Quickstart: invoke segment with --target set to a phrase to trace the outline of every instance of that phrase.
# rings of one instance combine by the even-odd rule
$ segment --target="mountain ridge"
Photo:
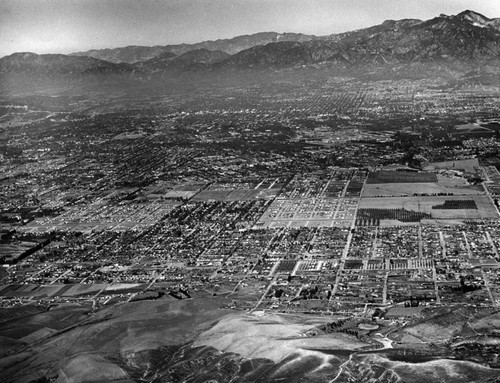
[[[138,46],[132,45],[123,47],[99,49],[70,53],[74,56],[87,56],[116,63],[135,63],[147,61],[165,52],[170,52],[176,55],[181,55],[191,50],[204,49],[223,52],[233,55],[242,51],[258,46],[281,42],[338,41],[358,36],[361,32],[365,34],[378,33],[382,31],[399,30],[425,23],[423,20],[407,18],[399,20],[386,20],[378,25],[346,32],[322,36],[308,35],[300,33],[289,33],[263,32],[238,36],[226,39],[209,40],[191,44],[184,44],[145,46]],[[477,12],[470,10],[466,10],[454,16],[442,14],[437,18],[453,20],[455,18],[470,22],[475,26],[483,28],[490,27],[500,32],[500,18],[491,19]]]
[[[93,73],[116,73],[131,72],[136,69],[129,64],[123,63],[118,64],[85,56],[79,57],[60,54],[43,54],[41,55],[29,52],[17,52],[0,59],[0,74],[15,70],[34,74],[51,73],[58,73],[71,74],[76,72],[85,73],[83,72]]]
[[[176,55],[181,55],[192,50],[203,49],[215,51],[221,51],[229,54],[233,54],[257,45],[261,45],[273,42],[284,41],[307,41],[321,38],[316,36],[297,33],[259,32],[260,33],[241,35],[226,39],[209,40],[191,44],[185,43],[161,46],[157,45],[151,47],[145,46],[130,46],[114,48],[97,49],[86,51],[70,53],[69,55],[76,56],[88,56],[116,63],[124,62],[129,63],[134,63],[151,59],[165,52],[170,52]]]
[[[213,51],[202,48],[192,50],[178,56],[170,52],[166,52],[158,56],[144,62],[138,63],[141,69],[146,70],[151,72],[172,70],[173,71],[179,70],[183,71],[201,69],[223,61],[230,56],[230,55],[222,51]]]
[[[377,26],[333,36],[329,39],[304,42],[273,43],[248,49],[231,56],[223,62],[225,64],[249,68],[267,66],[273,67],[330,63],[345,65],[385,65],[422,62],[449,62],[456,60],[465,63],[472,61],[478,62],[500,57],[500,31],[491,25],[491,19],[484,18],[480,26],[477,17],[471,17],[469,13],[464,12],[456,16],[441,16],[425,21],[410,19],[396,21],[388,20]]]
[[[467,10],[456,15],[441,15],[425,21],[415,19],[387,20],[378,25],[349,32],[321,37],[296,34],[281,35],[274,32],[242,36],[227,40],[219,40],[217,44],[237,43],[241,45],[272,39],[278,40],[250,47],[232,54],[222,51],[199,47],[182,52],[196,45],[178,45],[178,52],[165,51],[154,57],[131,64],[110,62],[86,56],[64,55],[39,55],[31,53],[17,53],[0,59],[0,78],[51,77],[77,78],[81,76],[106,76],[110,74],[132,77],[136,79],[153,79],[156,74],[161,73],[161,78],[170,78],[174,81],[184,81],[197,72],[201,75],[212,73],[219,77],[225,73],[242,71],[248,73],[255,70],[271,71],[307,67],[316,67],[357,76],[377,75],[387,79],[392,75],[401,77],[416,78],[443,76],[448,79],[467,75],[471,73],[486,73],[489,79],[500,73],[500,30],[497,26],[500,19],[490,19],[473,11]],[[303,41],[293,41],[294,37]]]

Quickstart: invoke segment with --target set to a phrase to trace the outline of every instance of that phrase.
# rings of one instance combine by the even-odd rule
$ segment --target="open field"
[[[259,199],[263,199],[274,198],[279,192],[280,189],[271,188],[273,189],[246,189],[224,190],[203,190],[197,194],[193,197],[193,201],[203,201],[207,200],[226,201],[243,201]]]
[[[90,377],[94,381],[106,381],[133,382],[127,379],[128,377],[127,373],[120,367],[118,365],[106,360],[102,355],[94,354],[85,354],[83,355],[79,355],[69,361],[69,363],[61,370],[62,376],[71,376],[72,380],[70,381],[88,381]]]
[[[356,349],[368,345],[347,334],[337,334],[319,335],[311,337],[305,335],[316,326],[324,325],[329,322],[329,317],[313,317],[308,320],[300,317],[275,315],[256,311],[254,315],[243,314],[225,318],[212,328],[201,334],[194,345],[206,345],[214,347],[222,351],[237,353],[247,358],[264,358],[279,362],[296,353],[302,354],[303,352],[323,359],[324,357],[321,352],[311,351],[313,349],[325,349],[348,350]]]
[[[474,172],[479,168],[479,163],[477,157],[472,159],[455,160],[451,161],[437,162],[429,163],[426,168],[433,169],[431,168],[438,169],[448,169],[461,171]]]
[[[174,188],[163,195],[164,198],[190,198],[200,191],[205,185],[206,184],[189,184],[185,185],[178,185],[174,187]]]
[[[352,363],[361,363],[372,366],[380,366],[394,373],[394,376],[399,377],[400,381],[417,383],[440,382],[451,382],[455,381],[468,382],[482,382],[493,381],[498,375],[498,370],[475,363],[443,358],[438,358],[420,362],[418,361],[413,361],[411,357],[408,357],[409,362],[394,361],[381,354],[368,354],[365,359],[362,356],[355,358]]]
[[[36,245],[36,243],[28,242],[21,242],[23,243],[11,244],[0,244],[0,253],[3,254],[7,255],[14,258],[14,257],[18,257],[23,254],[23,253]]]
[[[387,348],[375,350],[373,339],[370,343],[357,339],[355,335],[326,329],[336,329],[328,324],[344,320],[345,316],[280,314],[261,311],[245,313],[220,308],[227,303],[227,299],[206,294],[197,299],[179,300],[167,296],[158,300],[119,304],[91,313],[91,306],[71,305],[32,315],[22,320],[11,320],[3,327],[1,352],[5,352],[0,361],[3,382],[36,381],[45,377],[60,382],[72,381],[101,382],[105,381],[126,382],[142,381],[156,376],[164,381],[193,381],[194,375],[219,381],[303,381],[326,382],[338,375],[342,381],[361,381],[366,374],[388,378],[402,377],[410,382],[448,381],[459,376],[470,381],[475,377],[488,379],[498,376],[498,370],[470,361],[452,360],[453,354],[425,355],[436,340],[446,342],[463,329],[466,322],[477,331],[498,326],[498,316],[464,311],[456,319],[455,310],[450,309],[441,315],[433,309],[425,315],[430,317],[390,333],[390,339],[377,335],[372,335]],[[412,348],[425,351],[406,355],[403,351]],[[455,324],[443,330],[450,321]],[[391,328],[383,328],[381,333],[386,333]]]
[[[36,284],[10,285],[2,286],[1,288],[2,296],[9,297],[33,297],[37,298],[54,297],[58,296],[63,297],[76,297],[95,294],[102,290],[108,292],[125,292],[134,291],[141,287],[141,285],[134,283],[127,283],[115,284],[105,283],[101,284],[95,283],[93,284],[58,284],[42,285]]]
[[[0,308],[0,323],[4,322],[18,318],[37,314],[46,311],[46,309],[44,306],[32,305],[25,305],[27,306],[22,306],[14,308]]]
[[[86,316],[91,310],[91,304],[87,304],[78,305],[63,305],[48,311],[46,310],[22,316],[23,313],[16,309],[17,318],[12,319],[3,323],[0,332],[0,336],[17,340],[25,338],[35,332],[46,329],[55,330],[60,330],[80,321],[86,318]]]
[[[361,198],[359,209],[404,209],[418,212],[431,214],[433,219],[481,219],[498,218],[498,213],[488,197],[483,195],[470,195],[465,198],[457,196],[429,196],[407,197],[379,198]],[[477,209],[452,209],[448,210],[438,209],[433,209],[433,206],[444,204],[446,200],[463,200],[466,199],[475,201]]]
[[[43,286],[36,284],[25,284],[23,285],[12,285],[5,287],[2,291],[2,295],[8,297],[35,297],[39,298],[62,295],[70,286],[66,285],[68,286],[57,284]]]
[[[274,198],[278,194],[280,189],[251,189],[249,190],[234,190],[228,195],[227,200],[228,201],[252,200],[257,199],[263,199]]]
[[[62,307],[20,320],[7,322],[2,328],[1,336],[11,343],[14,350],[20,346],[14,340],[45,328],[50,329],[61,330],[77,323],[81,324],[67,331],[54,332],[46,342],[42,344],[36,342],[21,352],[0,358],[0,367],[2,382],[35,381],[47,375],[54,377],[58,375],[63,382],[66,373],[77,376],[79,381],[94,382],[108,381],[117,378],[125,378],[122,368],[139,353],[171,345],[182,345],[193,339],[199,331],[205,330],[231,311],[220,309],[221,299],[212,297],[196,300],[177,300],[168,296],[160,300],[136,302],[113,306],[102,310],[90,317],[86,314],[91,310],[91,306],[76,306]],[[140,363],[140,356],[135,362]]]
[[[225,201],[228,196],[231,192],[231,190],[204,190],[194,196],[193,199],[194,201],[211,200],[221,201]]]
[[[363,190],[362,197],[383,197],[412,196],[415,194],[426,194],[430,195],[434,194],[443,193],[457,195],[471,195],[486,194],[482,186],[477,186],[469,185],[465,179],[456,177],[446,177],[439,175],[437,175],[438,182],[412,183],[395,183],[373,184],[366,184]]]

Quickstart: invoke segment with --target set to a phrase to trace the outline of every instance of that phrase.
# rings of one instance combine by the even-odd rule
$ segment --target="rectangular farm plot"
[[[380,214],[373,219],[393,219],[398,220],[407,218],[417,222],[423,219],[483,219],[498,218],[498,214],[496,209],[489,198],[485,195],[471,195],[466,197],[456,196],[429,196],[407,197],[381,198],[362,198],[359,208],[358,219],[360,218],[359,214],[364,214],[368,212],[373,215],[377,213],[377,209]],[[387,215],[392,212],[395,213],[390,217]],[[368,218],[364,216],[362,218]]]
[[[366,184],[375,184],[398,183],[417,183],[438,182],[436,174],[432,173],[424,173],[409,171],[399,171],[379,170],[381,171],[370,172],[367,179]]]
[[[281,260],[276,268],[275,273],[278,274],[291,274],[295,267],[297,263],[297,261],[293,260]]]
[[[479,195],[484,194],[484,189],[479,185],[470,185],[464,178],[454,177],[445,177],[437,174],[437,182],[400,183],[381,183],[365,184],[362,195],[364,197],[387,197],[410,196],[419,196],[417,195],[428,196],[443,194],[456,196],[465,195]]]

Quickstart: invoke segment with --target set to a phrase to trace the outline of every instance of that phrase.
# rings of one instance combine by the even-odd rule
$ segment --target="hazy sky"
[[[199,0],[0,0],[0,57],[14,52],[27,51],[38,53],[66,53],[83,50],[131,45],[165,45],[185,42],[190,43],[265,31],[288,32],[300,32],[308,34],[324,35],[366,27],[378,24],[387,19],[415,18],[428,19],[443,14],[456,14],[466,9],[472,9],[491,18],[500,17],[500,0]]]

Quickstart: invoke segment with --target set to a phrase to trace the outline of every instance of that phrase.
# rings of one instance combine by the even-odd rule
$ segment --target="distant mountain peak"
[[[491,20],[483,15],[476,12],[469,10],[465,10],[467,11],[462,12],[456,16],[458,18],[469,22],[473,25],[477,27],[488,28],[490,25]]]
[[[465,10],[457,15],[457,16],[467,18],[471,20],[481,20],[486,21],[490,20],[490,19],[479,13],[471,10]]]
[[[477,12],[470,10],[466,10],[455,16],[458,19],[462,21],[467,22],[471,24],[476,27],[485,28],[492,28],[500,32],[500,18],[491,19]]]

